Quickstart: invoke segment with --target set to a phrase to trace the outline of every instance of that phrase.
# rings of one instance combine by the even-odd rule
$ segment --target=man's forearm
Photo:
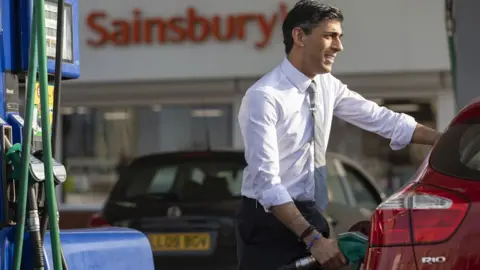
[[[300,212],[296,206],[292,201],[288,203],[277,206],[274,206],[270,209],[277,218],[287,227],[298,237],[307,229],[310,225]]]
[[[434,145],[436,142],[440,137],[442,133],[430,128],[420,124],[417,124],[412,137],[412,143],[419,144],[430,145]]]

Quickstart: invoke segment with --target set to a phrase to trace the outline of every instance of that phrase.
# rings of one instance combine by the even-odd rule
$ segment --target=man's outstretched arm
[[[373,132],[385,138],[391,139],[390,147],[394,150],[401,149],[411,143],[433,145],[441,135],[441,133],[416,122],[414,118],[406,114],[395,112],[385,107],[380,106],[374,102],[366,99],[357,93],[348,89],[346,85],[335,79],[336,87],[336,97],[334,115],[367,131]]]

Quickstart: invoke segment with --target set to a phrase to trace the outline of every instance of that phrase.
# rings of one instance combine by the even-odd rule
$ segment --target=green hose
[[[446,18],[445,16],[446,27],[448,46],[452,82],[452,86],[456,100],[455,105],[458,111],[458,101],[457,78],[457,68],[456,58],[455,37],[455,31],[456,23],[455,25],[454,6],[454,0],[445,0],[445,12]]]
[[[47,60],[46,47],[45,24],[45,12],[43,7],[45,6],[44,0],[36,0],[36,4],[41,8],[34,9],[38,12],[37,16],[37,20],[35,24],[38,28],[38,33],[37,37],[39,56],[39,69],[41,114],[42,126],[42,144],[44,159],[43,159],[45,170],[45,187],[46,199],[48,206],[48,211],[51,215],[50,222],[50,234],[54,267],[53,269],[58,270],[63,269],[62,265],[59,226],[56,215],[58,215],[57,204],[55,193],[55,187],[53,173],[51,137],[50,124],[50,114],[48,100],[48,81]]]
[[[454,37],[452,36],[453,37],[448,37],[448,43],[450,59],[451,72],[452,80],[452,86],[455,93],[457,92],[457,87],[456,68],[456,61],[455,46]]]

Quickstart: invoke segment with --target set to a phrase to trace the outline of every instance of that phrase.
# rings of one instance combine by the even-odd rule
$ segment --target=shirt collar
[[[292,65],[288,59],[289,58],[285,58],[281,64],[281,67],[280,65],[282,71],[288,79],[299,91],[303,92],[307,91],[306,90],[310,85],[312,81],[312,80],[305,75]]]

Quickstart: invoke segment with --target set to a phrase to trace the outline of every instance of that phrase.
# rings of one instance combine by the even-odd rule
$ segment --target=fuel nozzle
[[[66,170],[64,165],[58,162],[53,158],[52,159],[53,170],[54,180],[56,185],[62,184],[65,182],[66,178],[67,175]],[[33,153],[33,156],[43,162],[44,160],[43,150],[38,150]]]
[[[338,237],[338,244],[344,255],[349,261],[349,263],[355,265],[355,269],[360,269],[364,261],[368,247],[370,231],[371,224],[370,221],[360,221],[351,226],[348,232],[340,234]]]
[[[12,165],[13,169],[9,178],[12,179],[19,180],[21,171],[20,169],[21,165],[21,154],[22,148],[21,144],[18,143],[11,146],[7,151],[6,156],[6,160],[7,164]],[[31,155],[29,165],[30,179],[36,182],[41,182],[45,180],[45,176],[43,162]]]
[[[19,169],[21,162],[21,152],[22,148],[21,144],[14,144],[7,150],[6,157],[6,163],[10,165],[14,168],[8,176],[11,179],[19,179],[20,177],[20,169]]]
[[[337,236],[338,245],[343,254],[349,261],[349,265],[353,265],[355,268],[357,270],[361,269],[368,248],[370,229],[370,221],[362,221],[355,224],[350,228],[348,232],[342,233]],[[299,259],[292,263],[281,267],[276,270],[302,270],[313,269],[311,268],[318,264],[313,256],[303,258]]]
[[[368,247],[368,237],[361,232],[355,231],[357,232],[350,232],[342,233],[338,235],[338,244],[340,249],[348,260],[350,265],[354,265],[356,269],[360,269],[364,261]]]

